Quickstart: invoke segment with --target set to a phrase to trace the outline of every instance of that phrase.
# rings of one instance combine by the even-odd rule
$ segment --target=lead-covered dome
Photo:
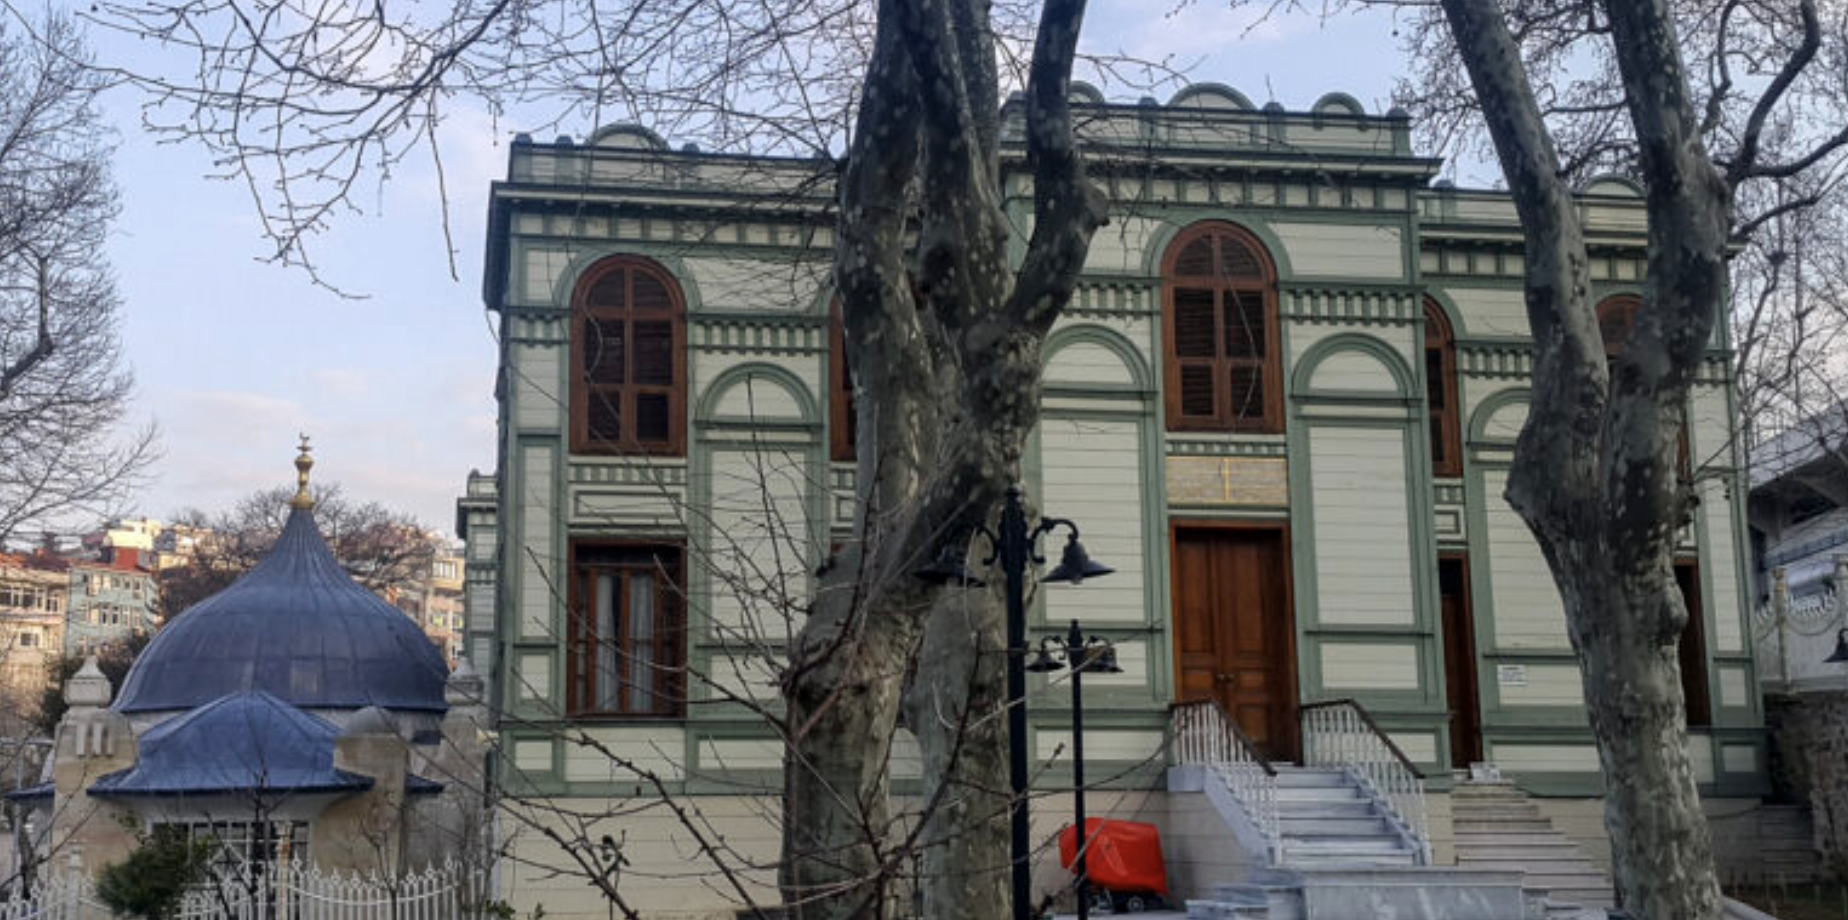
[[[125,713],[187,710],[237,692],[262,691],[300,709],[356,709],[371,706],[403,711],[445,712],[444,687],[448,669],[440,652],[408,616],[357,584],[337,563],[319,531],[305,496],[305,485],[276,544],[257,566],[223,591],[196,604],[170,622],[143,651],[128,674],[114,708]]]

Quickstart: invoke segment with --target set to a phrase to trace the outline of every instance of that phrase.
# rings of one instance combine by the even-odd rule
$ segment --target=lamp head
[[[1122,673],[1122,668],[1118,665],[1116,649],[1113,644],[1106,643],[1089,650],[1090,662],[1086,670],[1096,673],[1105,674],[1115,674]]]
[[[1074,531],[1069,537],[1058,566],[1044,577],[1041,581],[1054,582],[1068,582],[1074,585],[1080,584],[1086,579],[1112,574],[1114,569],[1100,564],[1091,559]]]
[[[1048,673],[1060,670],[1063,666],[1054,656],[1050,648],[1043,643],[1033,657],[1025,666],[1026,671],[1034,673]]]

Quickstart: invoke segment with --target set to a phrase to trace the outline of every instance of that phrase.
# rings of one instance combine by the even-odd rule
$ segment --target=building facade
[[[66,705],[41,782],[9,794],[12,801],[32,811],[31,860],[94,876],[133,853],[144,834],[164,825],[214,840],[232,861],[268,864],[291,861],[329,872],[390,878],[452,860],[480,862],[485,792],[481,778],[486,754],[480,680],[471,670],[453,671],[414,621],[357,583],[336,561],[316,522],[306,483],[311,462],[305,442],[296,463],[300,484],[281,535],[259,563],[227,588],[191,606],[143,650],[117,688],[90,657],[63,688]]]
[[[1437,838],[1452,769],[1487,760],[1595,838],[1601,780],[1559,599],[1536,544],[1502,495],[1526,407],[1532,351],[1523,304],[1521,228],[1505,195],[1433,185],[1441,163],[1414,153],[1407,117],[1367,115],[1351,97],[1331,93],[1305,113],[1256,106],[1230,88],[1200,84],[1160,104],[1112,105],[1084,86],[1074,88],[1092,178],[1111,200],[1112,223],[1096,235],[1073,301],[1046,343],[1043,411],[1023,484],[1043,512],[1073,519],[1110,578],[1038,589],[1029,616],[1030,642],[1074,619],[1116,644],[1122,674],[1087,678],[1086,745],[1092,775],[1158,795],[1170,703],[1214,697],[1276,758],[1294,758],[1299,707],[1330,698],[1357,698],[1429,778]],[[578,142],[516,140],[491,200],[484,297],[501,322],[498,470],[471,478],[457,512],[469,559],[468,649],[489,671],[511,787],[586,806],[644,795],[644,779],[691,796],[742,852],[773,858],[780,747],[744,701],[774,706],[774,652],[793,630],[828,549],[853,536],[853,391],[831,305],[832,228],[826,163],[676,151],[645,129],[614,127]],[[1689,400],[1688,469],[1700,498],[1676,565],[1696,615],[1683,642],[1694,771],[1714,802],[1752,800],[1764,787],[1764,729],[1746,626],[1749,587],[1724,323]],[[1646,225],[1636,187],[1606,179],[1580,195],[1601,318],[1616,348],[1641,295]],[[1034,678],[1029,749],[1056,787],[1071,736],[1064,692]],[[628,823],[632,872],[670,878],[682,854],[672,819],[643,808]],[[513,868],[502,895],[555,916],[597,911],[583,885]],[[725,899],[688,885],[661,883],[637,894],[643,909],[692,916]],[[1031,188],[1016,146],[1004,159],[1006,209],[1014,228],[1031,226]],[[918,772],[915,751],[901,744],[892,769],[901,786]],[[544,864],[549,843],[528,839],[514,851]],[[596,743],[565,744],[561,724]]]
[[[98,560],[72,561],[69,570],[69,601],[62,649],[68,654],[85,655],[102,646],[124,641],[133,636],[150,636],[158,626],[158,591],[154,576],[146,561],[152,554],[152,549],[122,546],[112,542],[102,546]]]
[[[45,554],[24,555],[0,555],[0,709],[7,714],[0,731],[9,737],[23,737],[30,733],[15,721],[37,713],[41,699],[52,679],[51,666],[62,655],[69,590],[66,560]]]

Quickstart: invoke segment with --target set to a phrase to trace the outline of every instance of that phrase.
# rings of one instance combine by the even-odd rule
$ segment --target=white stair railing
[[[1423,775],[1397,745],[1384,733],[1358,701],[1343,699],[1307,704],[1301,707],[1304,766],[1342,767],[1388,807],[1417,853],[1420,864],[1430,865],[1431,855],[1427,823]]]
[[[1281,859],[1280,827],[1278,818],[1276,769],[1215,700],[1197,700],[1174,704],[1171,708],[1171,760],[1175,765],[1201,765],[1227,789],[1249,816],[1265,843],[1271,864],[1276,865]]]

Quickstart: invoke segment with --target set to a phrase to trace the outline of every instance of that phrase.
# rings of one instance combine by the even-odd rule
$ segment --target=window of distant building
[[[572,451],[580,453],[629,453],[677,455],[684,453],[686,404],[685,327],[682,293],[667,273],[651,261],[630,257],[612,257],[596,264],[580,280],[573,298],[571,414]]]
[[[1454,477],[1462,475],[1462,455],[1460,425],[1457,398],[1455,341],[1453,331],[1442,309],[1434,302],[1427,300],[1424,305],[1424,348],[1430,445],[1433,471],[1436,476]]]
[[[683,683],[685,618],[680,576],[683,552],[680,546],[580,543],[572,545],[572,577],[569,589],[568,709],[576,716],[676,717],[685,713]]]
[[[1165,378],[1167,427],[1171,430],[1276,433],[1283,431],[1282,386],[1275,269],[1267,252],[1251,233],[1224,222],[1203,222],[1183,231],[1170,246],[1163,263]]]

